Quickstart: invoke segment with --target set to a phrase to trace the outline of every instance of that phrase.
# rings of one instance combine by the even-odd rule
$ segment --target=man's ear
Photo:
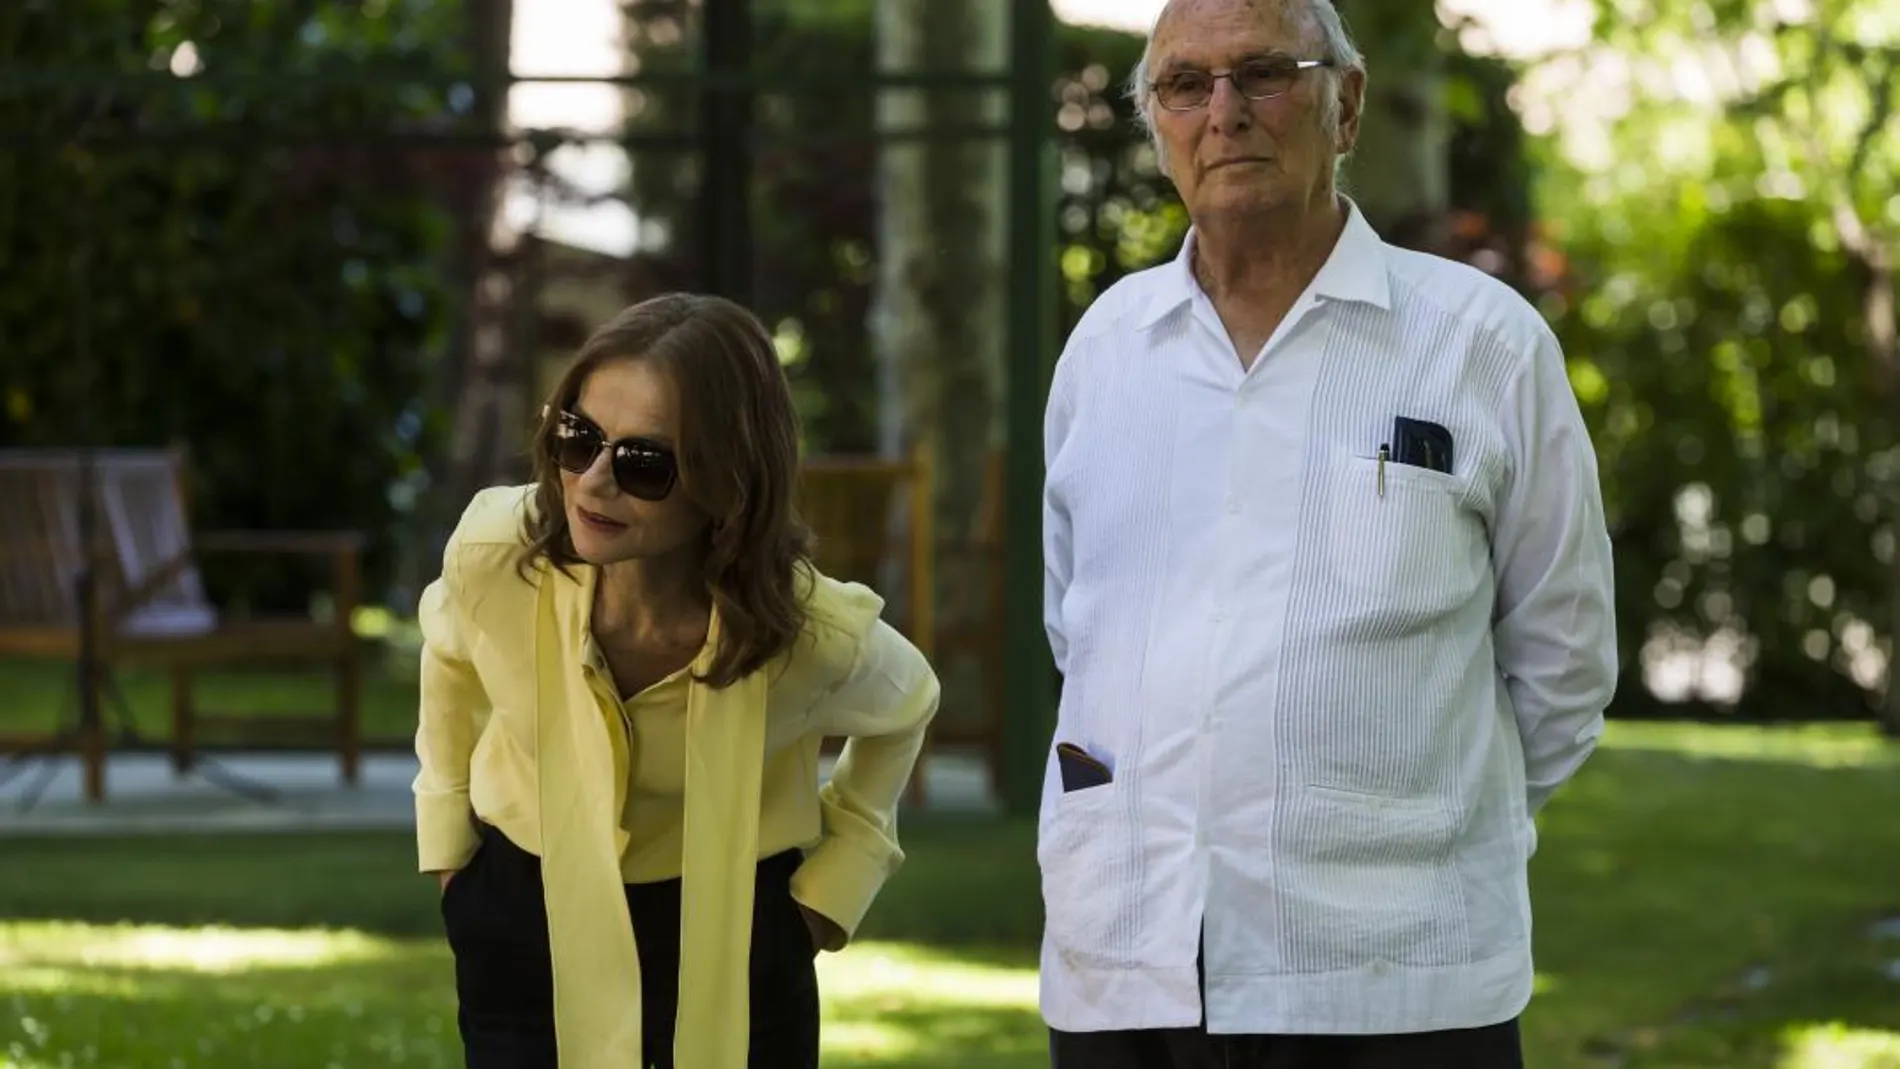
[[[1335,149],[1340,156],[1350,155],[1356,147],[1363,110],[1367,80],[1366,72],[1361,69],[1349,69],[1338,79],[1339,109],[1339,122]]]

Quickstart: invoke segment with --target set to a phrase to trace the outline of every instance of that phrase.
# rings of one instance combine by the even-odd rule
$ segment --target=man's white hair
[[[1288,4],[1303,4],[1322,37],[1322,55],[1314,57],[1331,61],[1332,66],[1316,69],[1313,73],[1321,79],[1320,110],[1319,118],[1323,131],[1336,137],[1342,116],[1341,87],[1344,73],[1349,70],[1365,71],[1364,59],[1332,0],[1282,0]],[[1165,150],[1153,123],[1154,100],[1150,85],[1154,30],[1167,15],[1174,1],[1169,0],[1148,33],[1143,53],[1130,78],[1126,90],[1136,108],[1138,122],[1150,140],[1164,170],[1166,165]],[[1346,158],[1342,155],[1337,164],[1342,168]]]

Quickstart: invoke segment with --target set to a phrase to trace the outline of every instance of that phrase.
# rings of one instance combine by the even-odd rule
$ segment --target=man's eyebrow
[[[1176,57],[1170,57],[1162,62],[1157,69],[1157,75],[1163,75],[1184,72],[1203,72],[1220,68],[1192,62]],[[1276,48],[1247,53],[1234,57],[1228,66],[1236,67],[1249,62],[1270,61],[1292,61],[1291,54]]]

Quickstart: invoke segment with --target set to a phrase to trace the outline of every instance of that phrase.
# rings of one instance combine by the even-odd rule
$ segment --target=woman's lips
[[[577,508],[577,512],[581,520],[591,528],[602,533],[609,534],[617,533],[626,529],[627,525],[582,508]]]

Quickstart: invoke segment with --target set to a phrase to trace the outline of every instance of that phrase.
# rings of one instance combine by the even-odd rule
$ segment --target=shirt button
[[[1239,514],[1241,510],[1241,505],[1239,499],[1234,496],[1230,496],[1227,501],[1227,509],[1230,514]]]

